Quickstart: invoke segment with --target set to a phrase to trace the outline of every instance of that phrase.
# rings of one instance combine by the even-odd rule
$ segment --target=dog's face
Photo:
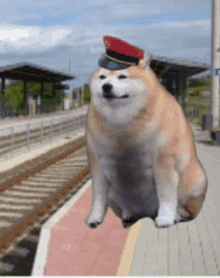
[[[125,119],[129,120],[129,115],[132,116],[137,113],[146,102],[147,100],[147,86],[140,78],[134,77],[130,74],[128,69],[114,71],[105,69],[100,67],[93,74],[90,79],[91,102],[94,104],[99,113],[106,117],[111,117],[112,122],[118,121]]]
[[[145,81],[143,77],[150,68],[151,55],[145,57],[145,59],[140,61],[138,66],[131,66],[125,69],[121,70],[109,70],[101,67],[96,70],[92,75],[89,82],[90,86],[91,97],[91,101],[100,114],[106,118],[109,122],[119,124],[125,124],[132,119],[133,116],[137,114],[142,107],[147,104],[148,98],[148,88],[146,80]]]
[[[100,67],[95,71],[91,77],[90,82],[90,87],[92,96],[92,100],[95,105],[101,105],[108,106],[114,108],[118,108],[127,106],[137,101],[141,98],[143,101],[143,98],[146,99],[146,87],[141,80],[132,77],[127,69],[121,70],[108,70]]]

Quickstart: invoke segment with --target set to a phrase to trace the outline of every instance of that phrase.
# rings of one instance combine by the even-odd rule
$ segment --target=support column
[[[41,102],[40,113],[42,114],[44,110],[43,94],[44,88],[44,84],[45,83],[41,82],[40,94]]]
[[[77,88],[76,95],[77,93],[77,109],[79,106],[79,96],[80,92],[80,88],[81,87]]]
[[[1,112],[2,119],[5,119],[5,90],[6,92],[5,83],[5,77],[2,77],[2,114]]]
[[[81,102],[82,107],[84,104],[84,91],[85,85],[83,85],[82,88]]]
[[[27,85],[27,80],[24,80],[24,98],[23,107],[24,115],[25,115],[29,114],[27,112],[28,107],[27,100],[27,88],[28,90]]]
[[[180,73],[176,72],[175,77],[175,97],[178,102],[179,100],[179,92],[181,88],[180,87],[180,79],[179,74]]]
[[[64,109],[64,102],[63,93],[64,95],[63,90],[61,90],[60,93],[60,99],[61,111],[65,110]]]
[[[168,92],[172,95],[174,95],[173,82],[173,75],[171,75],[167,77],[167,88]]]
[[[72,93],[72,97],[73,107],[75,110],[76,106],[76,89],[74,89]]]
[[[82,102],[82,87],[79,87],[79,105],[81,108]]]
[[[212,0],[212,22],[211,31],[212,35],[211,46],[211,92],[210,96],[211,110],[211,114],[213,117],[213,127],[218,127],[219,125],[219,76],[217,76],[215,72],[216,68],[219,68],[220,64],[219,50],[220,44],[220,38],[219,34],[220,30],[220,14],[219,16],[220,10],[220,4],[219,0]]]
[[[55,112],[56,108],[56,100],[55,102],[56,94],[56,84],[57,83],[53,82],[52,87],[52,93],[53,103],[52,104],[53,108],[53,112]]]
[[[163,79],[163,83],[162,83],[166,90],[167,88],[167,76],[164,76]]]

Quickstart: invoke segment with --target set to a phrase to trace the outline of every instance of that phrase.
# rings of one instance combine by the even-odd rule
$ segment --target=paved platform
[[[81,116],[87,114],[89,105],[85,103],[85,105],[76,109],[71,110],[67,111],[60,111],[49,114],[37,115],[34,117],[26,117],[15,119],[12,118],[7,120],[3,121],[0,122],[0,138],[7,135],[11,135],[11,128],[13,125],[14,129],[14,133],[16,133],[23,132],[27,130],[27,125],[29,122],[29,126],[30,130],[34,130],[35,128],[39,128],[41,127],[41,123],[43,120],[43,125],[44,127],[48,126],[52,126],[51,125],[53,121],[53,124],[58,124],[70,118]]]
[[[0,140],[7,135],[11,136],[12,132],[12,126],[14,134],[23,132],[27,132],[27,125],[29,122],[30,134],[32,134],[32,130],[39,129],[41,128],[41,124],[43,121],[43,128],[51,126],[60,125],[64,121],[80,116],[86,116],[88,109],[89,105],[85,103],[85,105],[77,109],[65,111],[59,111],[54,113],[32,117],[22,118],[14,120],[9,118],[7,121],[0,121]],[[13,153],[10,151],[0,155],[0,171],[7,169],[9,163],[11,165],[10,169],[16,164],[12,163],[11,162],[16,160],[19,164],[19,160],[25,158],[23,157],[32,158],[37,154],[44,152],[52,147],[56,148],[60,143],[63,144],[74,138],[78,130],[71,130],[67,133],[69,134],[60,132],[60,135],[53,138],[53,142],[44,138],[43,145],[39,136],[39,142],[30,140],[29,148],[28,149],[27,144],[13,149]],[[9,142],[11,145],[11,138]],[[85,130],[85,128],[82,129]]]
[[[144,218],[128,229],[123,229],[120,221],[109,209],[103,224],[96,229],[89,229],[84,222],[91,208],[92,198],[91,181],[87,182],[82,189],[43,225],[41,232],[41,236],[32,273],[33,276],[52,275],[96,275],[109,276],[122,275],[126,276],[171,275],[220,275],[220,196],[219,186],[220,172],[220,147],[202,144],[201,140],[205,141],[209,139],[209,131],[203,131],[197,126],[192,124],[196,140],[196,145],[198,156],[206,170],[209,183],[207,195],[202,210],[196,219],[188,223],[181,223],[167,229],[156,229],[152,220]]]
[[[89,104],[84,104],[84,105],[76,109],[62,111],[50,112],[52,113],[37,114],[33,116],[29,116],[13,117],[8,117],[3,120],[0,117],[0,128],[9,127],[12,125],[16,126],[17,125],[22,123],[24,124],[28,122],[38,122],[42,120],[42,119],[46,120],[53,119],[69,117],[73,115],[77,115],[87,111],[89,106]]]

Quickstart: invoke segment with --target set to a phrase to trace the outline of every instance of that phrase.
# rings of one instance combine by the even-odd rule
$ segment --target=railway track
[[[89,171],[86,152],[85,141],[85,137],[82,137],[72,149],[67,151],[37,167],[11,179],[0,186],[0,253],[1,257],[5,256],[11,248],[17,244],[21,239],[23,234],[27,234],[38,224],[48,218],[50,214],[54,212],[57,208],[75,193],[85,182],[89,177]],[[0,274],[2,273],[0,264]]]

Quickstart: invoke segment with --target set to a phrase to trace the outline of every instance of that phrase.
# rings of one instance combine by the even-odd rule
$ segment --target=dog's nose
[[[112,87],[114,87],[110,84],[107,83],[103,85],[102,88],[103,92],[103,96],[106,98],[113,98],[114,96],[114,94],[112,92]]]
[[[111,91],[112,89],[112,85],[107,83],[102,86],[103,91],[107,93]]]

